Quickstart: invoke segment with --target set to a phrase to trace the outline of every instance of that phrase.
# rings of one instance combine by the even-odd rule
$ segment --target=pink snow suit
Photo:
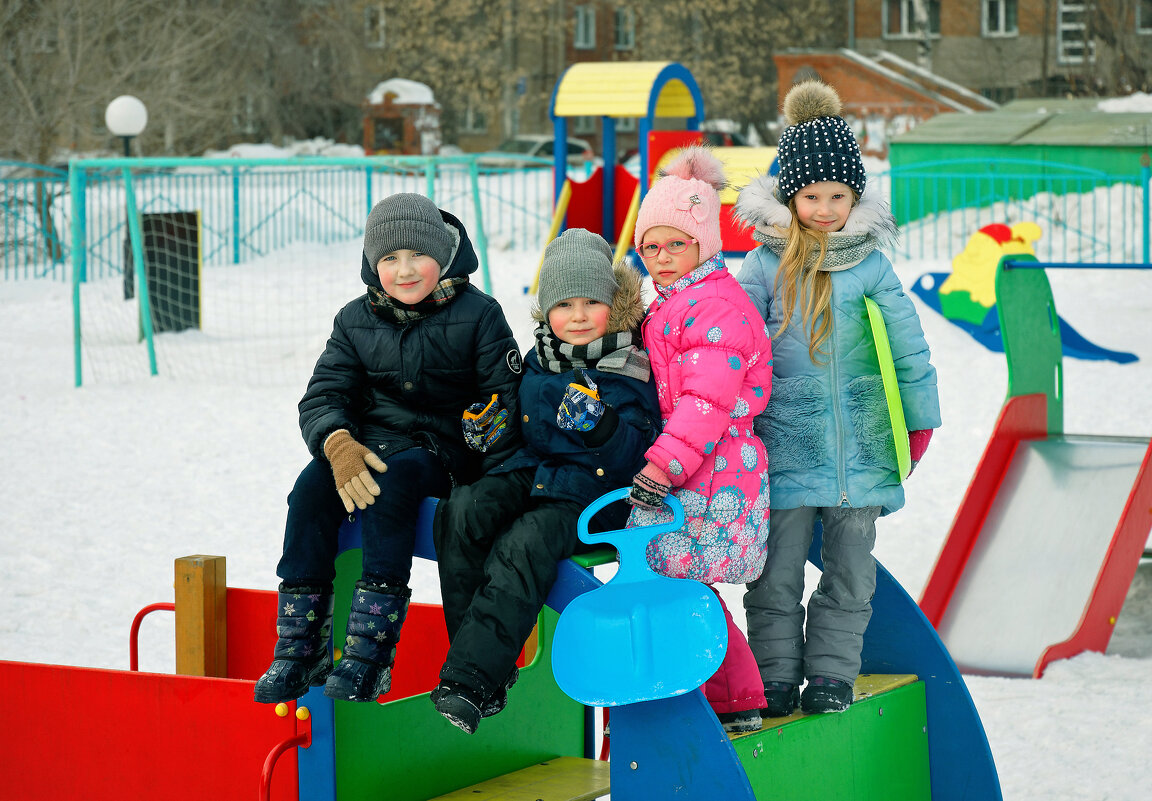
[[[771,347],[765,324],[741,287],[725,267],[722,256],[716,255],[669,287],[660,289],[643,323],[643,340],[650,357],[663,421],[663,431],[644,456],[665,472],[685,510],[687,521],[683,529],[658,536],[647,546],[648,563],[660,574],[707,583],[746,583],[759,577],[765,561],[769,511],[767,464],[764,446],[753,430],[753,418],[767,406],[771,387]],[[635,508],[631,511],[630,525],[648,525],[670,519],[670,511]]]

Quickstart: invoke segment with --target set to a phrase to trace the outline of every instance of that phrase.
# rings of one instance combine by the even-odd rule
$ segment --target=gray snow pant
[[[863,635],[869,622],[876,579],[875,560],[871,554],[875,541],[875,523],[881,507],[803,507],[795,509],[771,509],[766,565],[760,578],[748,585],[743,601],[747,616],[748,639],[764,682],[774,681],[798,685],[807,677],[821,676],[854,682],[860,670]],[[803,602],[805,566],[817,517],[823,525],[822,551],[824,570],[817,587],[808,601],[806,634]]]

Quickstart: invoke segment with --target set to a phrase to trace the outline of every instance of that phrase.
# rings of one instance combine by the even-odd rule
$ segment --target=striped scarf
[[[594,368],[603,372],[619,374],[645,382],[649,380],[651,370],[648,354],[636,346],[637,336],[629,331],[608,334],[585,345],[571,345],[557,337],[546,323],[540,323],[534,333],[536,339],[535,350],[542,366],[550,372],[560,375],[575,368]]]
[[[416,321],[435,313],[454,299],[460,288],[468,283],[467,276],[441,280],[432,291],[422,300],[415,304],[406,304],[396,300],[377,287],[367,285],[368,301],[372,312],[383,319],[400,324],[405,324]]]

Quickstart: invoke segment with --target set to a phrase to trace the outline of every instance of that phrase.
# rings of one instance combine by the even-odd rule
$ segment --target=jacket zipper
[[[837,333],[834,327],[830,337],[831,345],[831,400],[836,433],[836,468],[838,487],[840,494],[839,506],[848,505],[848,498],[846,490],[846,479],[844,433],[841,407],[839,394],[840,380],[840,374],[839,353]],[[832,315],[832,308],[831,303],[827,312]]]

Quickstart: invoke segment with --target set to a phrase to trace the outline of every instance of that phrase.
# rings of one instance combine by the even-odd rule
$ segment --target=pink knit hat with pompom
[[[701,263],[718,253],[722,246],[719,222],[720,202],[718,193],[727,183],[721,162],[705,147],[694,146],[685,149],[659,173],[661,177],[653,184],[642,202],[635,225],[634,244],[638,249],[646,232],[656,226],[669,226],[680,230],[699,241]]]

